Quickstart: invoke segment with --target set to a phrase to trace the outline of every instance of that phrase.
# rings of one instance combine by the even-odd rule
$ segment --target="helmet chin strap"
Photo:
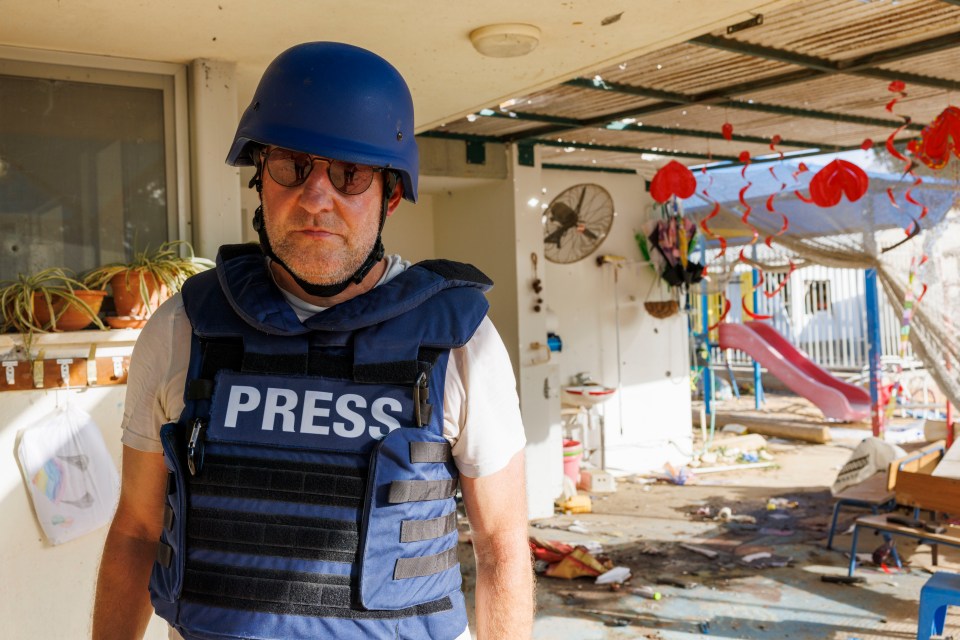
[[[255,212],[253,220],[253,228],[257,233],[263,252],[286,271],[300,288],[310,295],[324,298],[336,296],[343,291],[352,283],[360,284],[375,265],[383,259],[385,252],[381,237],[386,218],[386,214],[390,198],[397,184],[397,177],[391,172],[384,172],[384,181],[379,224],[376,240],[367,257],[353,275],[338,283],[324,285],[308,282],[300,277],[274,252],[267,233],[264,218],[262,199],[262,180],[259,170],[251,181],[251,186],[256,186],[261,202]]]

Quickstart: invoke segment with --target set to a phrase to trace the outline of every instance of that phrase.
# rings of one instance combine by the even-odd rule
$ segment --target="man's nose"
[[[313,161],[312,169],[303,184],[300,199],[301,206],[307,211],[322,210],[331,206],[336,189],[331,183],[328,173],[328,161],[316,157]]]

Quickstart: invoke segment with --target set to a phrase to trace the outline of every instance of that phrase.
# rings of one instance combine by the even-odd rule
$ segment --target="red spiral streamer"
[[[772,318],[772,315],[763,314],[759,314],[755,313],[748,308],[746,304],[746,299],[745,295],[742,299],[742,303],[741,307],[744,313],[752,319],[750,320],[768,320]]]
[[[904,163],[904,176],[909,175],[914,179],[913,184],[905,191],[904,198],[908,203],[921,207],[921,211],[918,219],[922,220],[928,214],[928,207],[912,197],[912,189],[923,183],[922,178],[913,172],[914,161],[898,151],[895,145],[895,139],[912,121],[909,115],[898,115],[904,122],[887,137],[885,148],[892,156]],[[905,82],[897,80],[890,83],[888,87],[889,91],[898,93],[898,96],[891,100],[886,106],[887,110],[893,113],[893,108],[899,99],[907,96]],[[914,235],[918,229],[914,229],[914,225],[918,225],[918,220],[911,218],[911,222],[903,229],[908,237]],[[893,192],[892,188],[887,188],[887,194],[895,208],[900,208]],[[913,148],[908,143],[908,149]]]
[[[764,295],[769,299],[771,299],[778,295],[785,287],[788,282],[790,277],[794,272],[797,268],[795,264],[792,260],[789,260],[790,267],[787,274],[774,291],[770,292],[764,292]]]
[[[720,316],[716,322],[708,326],[708,331],[711,331],[718,327],[724,321],[728,314],[732,306],[729,300],[721,293],[724,303],[724,309]],[[704,312],[706,313],[706,309]]]

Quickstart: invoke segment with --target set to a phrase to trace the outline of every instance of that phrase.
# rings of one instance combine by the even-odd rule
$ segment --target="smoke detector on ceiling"
[[[476,50],[485,56],[505,58],[526,55],[536,48],[540,39],[540,29],[534,25],[514,23],[505,23],[484,26],[473,30],[469,35],[470,40]]]

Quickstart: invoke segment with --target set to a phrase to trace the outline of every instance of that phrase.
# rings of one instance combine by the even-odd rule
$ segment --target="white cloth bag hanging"
[[[58,545],[92,531],[108,523],[112,517],[119,494],[119,478],[116,467],[106,447],[99,429],[88,414],[68,403],[40,420],[37,424],[22,431],[17,454],[40,526],[51,544]]]

